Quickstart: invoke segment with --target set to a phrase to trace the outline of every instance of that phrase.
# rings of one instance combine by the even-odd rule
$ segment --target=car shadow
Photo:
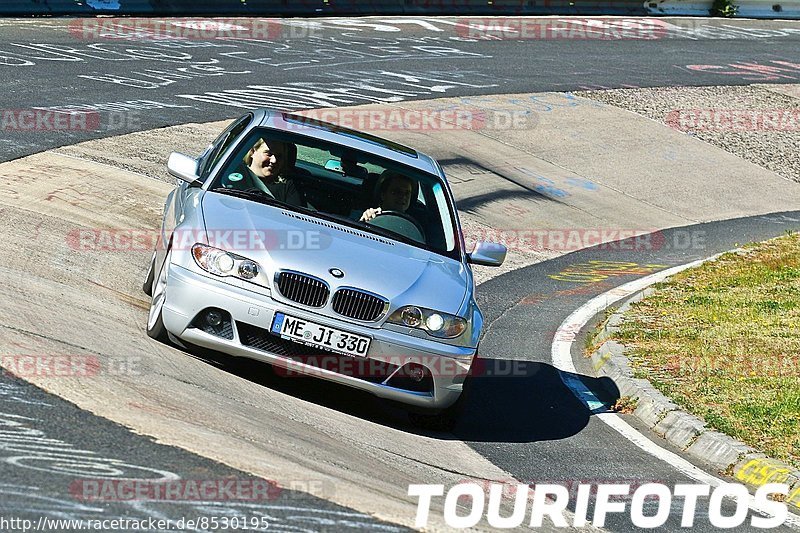
[[[565,439],[579,433],[589,422],[592,412],[565,384],[565,378],[574,377],[580,380],[606,405],[612,405],[619,396],[619,392],[612,380],[564,372],[547,363],[528,361],[479,358],[473,368],[474,375],[467,382],[452,435],[460,440],[475,442],[530,442]]]
[[[411,427],[406,410],[399,405],[382,400],[367,392],[317,378],[300,375],[295,372],[287,372],[266,363],[242,357],[236,357],[194,345],[188,345],[185,353],[220,369],[257,384],[311,403],[316,404],[345,413],[349,415],[393,428],[407,430]]]
[[[510,184],[511,189],[495,188],[488,192],[464,196],[462,191],[457,186],[454,190],[459,211],[472,211],[488,204],[502,200],[522,200],[536,202],[552,202],[564,204],[560,199],[568,194],[558,188],[545,186],[538,178],[544,177],[532,175],[526,169],[518,169],[514,172],[509,173],[507,169],[499,168],[493,165],[489,166],[482,162],[468,157],[459,156],[454,158],[438,160],[449,174],[449,167],[454,165],[467,167],[483,174],[490,174]],[[451,184],[459,182],[459,178],[451,175],[449,179]]]
[[[462,396],[452,410],[447,429],[430,429],[411,422],[406,408],[400,404],[380,399],[369,393],[313,377],[289,375],[265,363],[233,356],[191,345],[186,353],[216,367],[258,384],[305,401],[317,404],[371,422],[407,432],[445,440],[456,440],[476,442],[529,442],[563,439],[579,433],[588,423],[592,413],[571,391],[564,383],[561,372],[550,364],[525,361],[478,358],[465,384]],[[613,404],[620,394],[610,379],[576,375],[607,405]]]

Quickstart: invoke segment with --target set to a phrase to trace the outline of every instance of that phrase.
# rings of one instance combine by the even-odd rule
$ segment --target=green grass
[[[777,239],[745,247],[745,252],[725,254],[717,260],[683,272],[658,285],[654,294],[632,306],[615,338],[630,347],[631,363],[637,376],[646,378],[675,402],[704,419],[710,427],[728,434],[796,467],[800,467],[800,235],[791,234]]]

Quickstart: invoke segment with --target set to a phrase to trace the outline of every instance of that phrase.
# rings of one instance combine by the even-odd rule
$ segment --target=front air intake
[[[388,307],[388,301],[376,295],[356,289],[348,288],[343,288],[338,290],[334,295],[332,303],[332,307],[335,312],[341,315],[361,321],[376,321],[385,313]]]
[[[287,271],[280,271],[275,278],[276,286],[281,295],[290,300],[299,304],[311,307],[318,308],[324,307],[329,297],[330,291],[327,283],[317,278],[297,272]]]

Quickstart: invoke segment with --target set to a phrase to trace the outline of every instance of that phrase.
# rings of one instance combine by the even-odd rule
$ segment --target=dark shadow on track
[[[471,213],[477,209],[489,203],[506,200],[509,201],[519,200],[536,202],[544,200],[551,200],[542,194],[522,190],[518,191],[504,191],[500,190],[487,193],[470,196],[466,198],[455,200],[459,211]]]
[[[459,440],[478,442],[530,442],[565,439],[578,433],[588,424],[591,413],[584,403],[578,400],[562,380],[562,373],[551,365],[537,362],[488,359],[479,359],[474,368],[475,374],[468,383],[461,411],[453,433]],[[587,376],[577,375],[591,390],[608,390],[611,397],[619,394],[612,381],[606,378],[599,379]]]
[[[588,423],[591,413],[564,384],[559,370],[548,364],[531,362],[478,358],[466,382],[463,395],[448,413],[452,419],[448,428],[420,427],[409,420],[408,411],[403,405],[378,398],[369,393],[313,377],[285,375],[268,364],[244,358],[238,358],[196,346],[188,346],[187,354],[240,377],[282,393],[378,424],[404,431],[441,439],[479,442],[531,442],[567,438],[581,431]],[[614,384],[606,378],[599,379],[578,375],[593,390],[616,390]]]
[[[266,363],[242,357],[236,357],[194,345],[188,345],[184,353],[249,381],[302,400],[342,412],[352,416],[397,429],[414,432],[414,428],[409,421],[406,411],[396,404],[382,400],[367,392],[313,377],[298,375],[294,373],[289,374]]]
[[[494,201],[519,199],[536,202],[545,201],[564,204],[559,200],[543,193],[535,184],[535,180],[511,176],[497,168],[489,167],[474,159],[466,157],[453,158],[439,160],[443,166],[452,165],[462,165],[476,168],[486,174],[493,174],[519,188],[519,190],[499,190],[463,198],[457,198],[457,208],[462,211],[470,211]]]

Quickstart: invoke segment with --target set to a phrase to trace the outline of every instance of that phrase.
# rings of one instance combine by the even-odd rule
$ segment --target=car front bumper
[[[379,397],[419,407],[435,410],[447,408],[459,398],[476,351],[474,348],[454,346],[382,328],[377,329],[314,313],[300,307],[290,306],[247,288],[244,282],[240,288],[173,264],[169,268],[166,299],[162,313],[164,325],[172,335],[187,342],[235,356],[249,358],[269,363],[292,374],[312,376],[367,391]],[[288,342],[293,352],[304,351],[304,347],[269,333],[276,312],[372,338],[366,359],[329,355],[310,358],[290,357],[284,353]],[[223,336],[206,331],[197,325],[198,316],[210,307],[230,313],[232,330]],[[409,363],[421,364],[429,370],[432,384],[427,391],[411,390],[398,385],[408,384],[397,373]],[[263,332],[265,342],[254,346],[250,336],[252,331]],[[362,370],[350,372],[355,366]],[[365,376],[363,368],[369,369]]]

